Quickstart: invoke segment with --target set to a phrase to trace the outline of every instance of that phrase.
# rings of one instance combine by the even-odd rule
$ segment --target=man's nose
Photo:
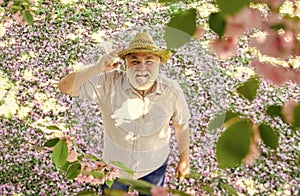
[[[146,62],[140,62],[138,68],[141,69],[145,69],[146,67]]]

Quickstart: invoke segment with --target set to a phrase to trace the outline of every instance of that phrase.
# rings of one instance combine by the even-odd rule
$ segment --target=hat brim
[[[124,60],[127,55],[133,53],[148,53],[156,55],[160,57],[161,59],[161,63],[163,64],[167,62],[170,58],[172,53],[171,52],[170,50],[154,50],[138,49],[128,49],[124,50],[119,53],[119,57]]]

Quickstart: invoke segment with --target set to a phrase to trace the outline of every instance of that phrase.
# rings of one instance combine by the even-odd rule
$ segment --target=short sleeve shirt
[[[142,96],[135,91],[130,84],[125,72],[116,70],[110,72],[102,73],[87,81],[80,89],[80,98],[94,101],[99,105],[101,110],[104,128],[104,141],[103,160],[107,162],[114,161],[120,161],[135,172],[133,178],[140,178],[150,173],[158,168],[164,163],[170,153],[169,142],[171,134],[170,121],[180,124],[187,123],[190,117],[190,112],[182,90],[176,81],[167,78],[163,76],[158,77],[152,92]],[[133,177],[121,171],[119,177]]]

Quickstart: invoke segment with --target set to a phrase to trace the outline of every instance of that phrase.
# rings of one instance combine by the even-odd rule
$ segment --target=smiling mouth
[[[137,73],[136,78],[143,78],[148,77],[148,74],[142,74],[144,75],[140,74],[138,74]]]

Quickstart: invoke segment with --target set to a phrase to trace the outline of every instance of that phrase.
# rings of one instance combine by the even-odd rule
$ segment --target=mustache
[[[136,71],[135,73],[134,71],[134,76],[141,75],[151,75],[151,72],[147,71]]]

